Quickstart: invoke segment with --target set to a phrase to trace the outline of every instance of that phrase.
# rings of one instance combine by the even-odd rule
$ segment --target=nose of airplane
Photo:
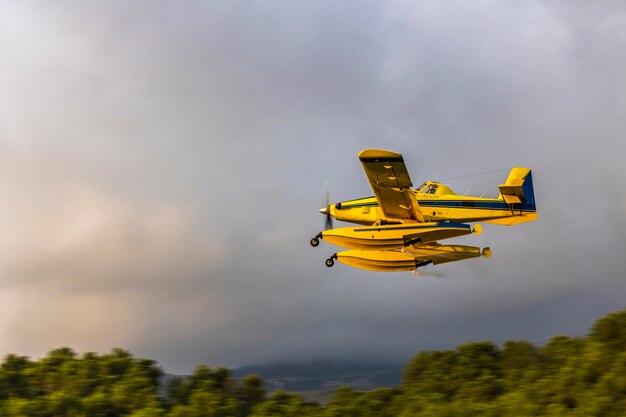
[[[329,214],[329,206],[325,206],[327,207],[324,207],[320,209],[319,210],[320,213],[325,215]]]

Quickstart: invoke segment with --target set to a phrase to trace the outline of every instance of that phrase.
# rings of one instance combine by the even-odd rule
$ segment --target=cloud
[[[28,2],[0,6],[0,45],[7,56],[0,65],[0,228],[1,351],[37,355],[59,345],[102,351],[117,345],[160,360],[168,370],[181,373],[202,362],[236,365],[258,361],[333,356],[405,360],[418,349],[449,346],[469,340],[525,337],[538,342],[557,332],[577,331],[605,312],[623,307],[625,165],[621,162],[625,76],[626,9],[620,1],[597,4],[563,2],[510,4],[406,1],[296,4],[274,1],[251,5],[238,2],[191,3],[174,7],[167,2],[36,5]],[[337,248],[323,244],[313,250],[307,241],[324,227],[318,210],[328,182],[333,201],[372,195],[355,154],[368,146],[403,152],[414,183],[523,165],[532,167],[540,213],[538,222],[508,228],[486,225],[484,234],[458,243],[492,247],[494,256],[430,269],[444,277],[378,274],[322,264]],[[507,173],[449,180],[456,192],[494,193]]]
[[[228,261],[230,249],[227,244],[218,240],[210,240],[198,226],[193,208],[170,202],[130,200],[96,183],[87,181],[58,161],[40,161],[36,164],[27,164],[22,160],[18,168],[6,158],[0,182],[3,194],[0,212],[0,228],[4,231],[0,246],[4,258],[0,270],[3,304],[13,319],[4,323],[4,331],[9,334],[1,348],[43,352],[53,344],[67,344],[73,341],[78,346],[99,347],[108,344],[131,345],[149,319],[145,314],[146,298],[151,298],[150,308],[157,308],[160,302],[194,298],[194,291]]]

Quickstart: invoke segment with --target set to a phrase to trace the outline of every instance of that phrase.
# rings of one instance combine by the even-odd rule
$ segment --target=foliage
[[[294,393],[275,391],[268,397],[264,382],[258,375],[248,375],[236,382],[230,370],[201,365],[188,377],[173,377],[161,387],[162,371],[153,360],[135,358],[127,351],[116,349],[105,355],[90,353],[79,355],[67,346],[53,350],[45,357],[36,361],[14,354],[7,355],[0,366],[0,415],[22,417],[66,416],[71,417],[268,417],[273,416],[292,417],[386,417],[475,416],[498,417],[543,416],[577,416],[626,417],[626,310],[598,320],[587,337],[573,338],[558,335],[539,348],[526,341],[508,341],[499,346],[489,342],[471,342],[450,350],[421,351],[407,364],[402,385],[394,389],[355,390],[349,387],[339,387],[327,405],[310,404]]]

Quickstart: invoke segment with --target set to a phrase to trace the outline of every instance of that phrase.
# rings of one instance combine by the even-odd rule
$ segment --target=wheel
[[[328,267],[332,267],[334,264],[334,260],[331,258],[330,258],[325,261],[325,265]]]
[[[315,237],[310,240],[310,242],[311,246],[316,247],[319,245],[319,239],[316,237]]]

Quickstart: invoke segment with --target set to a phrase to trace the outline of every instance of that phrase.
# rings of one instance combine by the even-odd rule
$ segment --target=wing
[[[379,205],[383,213],[387,218],[402,219],[413,219],[419,222],[424,222],[424,218],[421,212],[414,193],[411,189],[412,184],[401,154],[395,153],[390,151],[373,149],[365,149],[358,155]]]

